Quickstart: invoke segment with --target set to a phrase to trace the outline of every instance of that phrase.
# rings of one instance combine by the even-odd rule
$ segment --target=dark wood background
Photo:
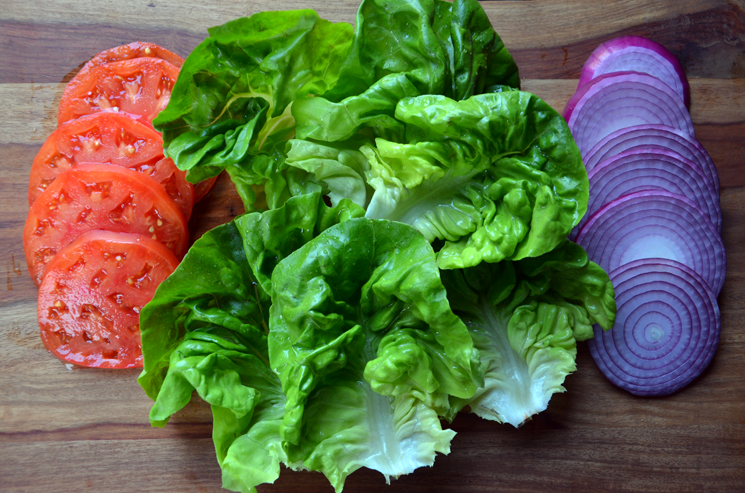
[[[745,492],[745,283],[745,187],[745,2],[739,0],[663,1],[628,0],[611,2],[589,0],[551,1],[483,1],[493,24],[519,63],[525,89],[536,93],[560,110],[573,91],[584,60],[599,43],[622,34],[644,35],[662,43],[680,58],[692,83],[692,115],[696,134],[716,162],[722,183],[723,235],[728,254],[727,280],[719,300],[722,314],[721,347],[709,368],[691,386],[672,396],[655,399],[635,397],[610,385],[597,370],[584,344],[579,349],[578,371],[566,381],[567,393],[554,396],[548,410],[518,430],[461,414],[452,425],[457,432],[450,456],[438,456],[435,467],[419,470],[386,486],[381,474],[365,470],[354,473],[347,481],[346,492],[522,492],[561,491]],[[44,140],[55,127],[57,105],[65,84],[87,60],[98,51],[136,40],[154,41],[184,56],[205,36],[207,27],[262,10],[307,7],[334,21],[353,22],[358,0],[201,1],[125,0],[0,0],[0,264],[6,271],[6,289],[0,291],[0,492],[211,492],[220,490],[220,476],[211,441],[211,419],[208,406],[197,400],[188,405],[165,429],[151,429],[147,417],[151,403],[136,384],[137,371],[122,372],[69,369],[45,351],[39,339],[35,313],[37,292],[27,273],[20,237],[28,209],[26,193],[30,163]],[[194,237],[243,211],[229,180],[223,179],[197,208],[190,225]],[[284,472],[275,485],[260,487],[261,492],[332,492],[322,474]]]

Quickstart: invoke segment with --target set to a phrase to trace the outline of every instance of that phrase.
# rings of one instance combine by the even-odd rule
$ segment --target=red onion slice
[[[612,272],[610,276],[616,293],[617,315],[614,327],[606,333],[596,325],[594,339],[587,341],[590,351],[599,369],[612,383],[634,394],[646,396],[670,394],[689,384],[708,366],[716,350],[721,329],[721,321],[715,295],[700,276],[684,265],[673,261],[661,259],[648,259],[630,263]]]
[[[603,206],[624,195],[645,190],[662,190],[687,197],[706,213],[718,232],[721,230],[721,212],[713,183],[709,182],[698,167],[675,152],[655,146],[639,146],[619,154],[601,163],[588,173],[591,193],[586,214],[574,231],[579,231],[588,218]]]
[[[635,36],[623,36],[600,44],[592,53],[583,67],[580,77],[578,88],[601,75],[614,72],[631,71],[648,74],[659,79],[674,89],[684,103],[686,107],[690,107],[690,91],[688,82],[683,69],[677,58],[660,44],[646,38]]]
[[[656,190],[638,192],[623,196],[605,205],[589,218],[577,235],[576,242],[585,248],[590,259],[609,272],[635,260],[650,258],[662,258],[680,262],[700,274],[715,294],[720,292],[724,279],[726,264],[725,253],[721,238],[713,225],[702,211],[690,200],[682,196],[663,191]]]
[[[678,153],[688,160],[698,165],[706,176],[714,184],[718,198],[720,185],[717,170],[711,158],[702,146],[683,131],[663,125],[640,125],[619,130],[609,135],[593,147],[583,159],[589,173],[598,163],[624,151],[641,146],[659,146]]]
[[[689,114],[682,101],[670,87],[658,79],[649,75],[632,72],[619,72],[600,76],[582,87],[571,97],[564,111],[564,115],[583,157],[600,141],[613,132],[636,125],[661,124],[673,127],[687,132],[690,136],[694,136],[694,130]]]

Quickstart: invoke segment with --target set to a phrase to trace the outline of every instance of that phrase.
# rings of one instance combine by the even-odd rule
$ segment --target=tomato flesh
[[[58,251],[87,231],[100,230],[128,233],[144,234],[162,243],[180,259],[187,251],[189,237],[185,219],[177,207],[158,183],[146,175],[124,168],[102,164],[78,165],[60,174],[32,205],[24,228],[23,239],[29,273],[36,284],[40,283],[45,267]]]
[[[153,58],[136,58],[107,63],[94,67],[81,75],[77,76],[67,85],[60,102],[58,117],[58,124],[89,114],[101,112],[124,112],[137,117],[149,123],[167,106],[173,86],[178,76],[178,68],[165,60]]]
[[[63,361],[89,367],[114,368],[142,368],[142,356],[139,326],[139,313],[143,306],[151,300],[158,285],[177,267],[178,261],[167,248],[146,236],[102,231],[89,231],[61,251],[49,265],[38,295],[38,316],[42,340],[47,349]]]
[[[143,42],[135,42],[105,50],[99,53],[89,60],[79,72],[76,76],[81,76],[99,65],[116,61],[139,58],[156,58],[165,60],[179,68],[183,65],[184,59],[178,55],[160,46],[153,43]]]
[[[161,185],[168,195],[176,204],[184,216],[184,219],[188,222],[191,216],[194,202],[195,186],[186,180],[186,173],[178,169],[173,161],[169,158],[162,158],[153,165],[145,165],[132,168],[149,176]]]
[[[60,173],[81,163],[106,163],[123,167],[148,174],[161,184],[188,220],[194,201],[194,186],[186,181],[186,173],[177,169],[171,160],[164,160],[161,135],[149,126],[134,120],[123,114],[111,113],[98,113],[67,122],[54,131],[45,142],[33,161],[29,186],[29,204],[32,204]]]

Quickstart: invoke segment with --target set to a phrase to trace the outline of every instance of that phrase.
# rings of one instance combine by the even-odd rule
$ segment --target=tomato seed
[[[128,196],[116,207],[112,210],[110,214],[110,218],[112,222],[122,222],[129,223],[129,216],[132,214],[125,214],[125,210],[126,212],[134,206],[134,195],[131,191]]]
[[[50,222],[47,220],[38,220],[37,223],[37,227],[33,234],[37,236],[41,236],[44,235],[46,229],[50,227]]]
[[[90,284],[91,288],[96,288],[100,287],[100,286],[107,276],[107,272],[106,271],[102,269],[103,270],[99,270],[99,272],[95,274],[91,280]]]
[[[93,210],[89,207],[85,207],[83,211],[81,211],[78,217],[77,222],[77,223],[81,223],[85,222],[87,217],[89,216],[92,211]]]
[[[77,259],[75,263],[69,267],[68,268],[68,272],[75,272],[81,270],[85,265],[85,261],[83,257],[84,256],[82,256]]]
[[[66,304],[58,300],[53,304],[53,307],[48,308],[48,318],[53,319],[59,319],[60,316],[68,312]]]
[[[90,196],[92,200],[99,201],[105,199],[109,197],[112,184],[109,180],[104,182],[99,182],[91,184],[85,184],[85,189],[86,193]]]
[[[46,264],[48,261],[50,259],[56,255],[56,249],[50,248],[45,248],[37,251],[34,255],[35,259],[37,263]]]

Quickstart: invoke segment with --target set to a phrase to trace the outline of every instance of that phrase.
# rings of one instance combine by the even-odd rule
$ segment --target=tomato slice
[[[178,261],[166,247],[146,236],[102,231],[89,231],[61,250],[48,267],[38,295],[38,317],[42,340],[47,349],[63,361],[89,367],[112,368],[131,368],[142,367],[142,357],[139,324],[139,312],[152,298],[156,288],[178,266]]]
[[[29,204],[33,203],[61,172],[82,163],[106,163],[124,167],[150,175],[162,185],[171,198],[177,204],[188,221],[194,201],[194,186],[186,181],[186,173],[177,169],[171,160],[164,160],[161,135],[150,127],[123,114],[111,113],[90,114],[63,124],[50,135],[33,161],[29,186]]]
[[[160,46],[153,43],[143,42],[135,42],[119,46],[100,52],[88,61],[78,73],[76,77],[82,76],[92,69],[100,65],[116,61],[139,58],[154,58],[166,60],[178,68],[182,67],[184,59],[178,55]]]
[[[194,203],[199,202],[210,191],[217,179],[217,175],[216,177],[210,178],[194,184]]]
[[[128,113],[150,123],[168,103],[172,88],[178,76],[178,68],[165,60],[152,58],[137,58],[129,60],[123,60],[104,64],[93,68],[81,75],[77,76],[67,85],[60,102],[58,117],[58,124],[89,114],[108,111]]]
[[[37,285],[40,283],[45,267],[58,251],[85,232],[92,230],[105,230],[117,232],[143,234],[161,242],[173,252],[177,258],[182,258],[188,247],[189,235],[184,217],[159,184],[146,175],[120,167],[103,164],[78,165],[60,174],[31,207],[23,233],[24,249],[30,275]]]

